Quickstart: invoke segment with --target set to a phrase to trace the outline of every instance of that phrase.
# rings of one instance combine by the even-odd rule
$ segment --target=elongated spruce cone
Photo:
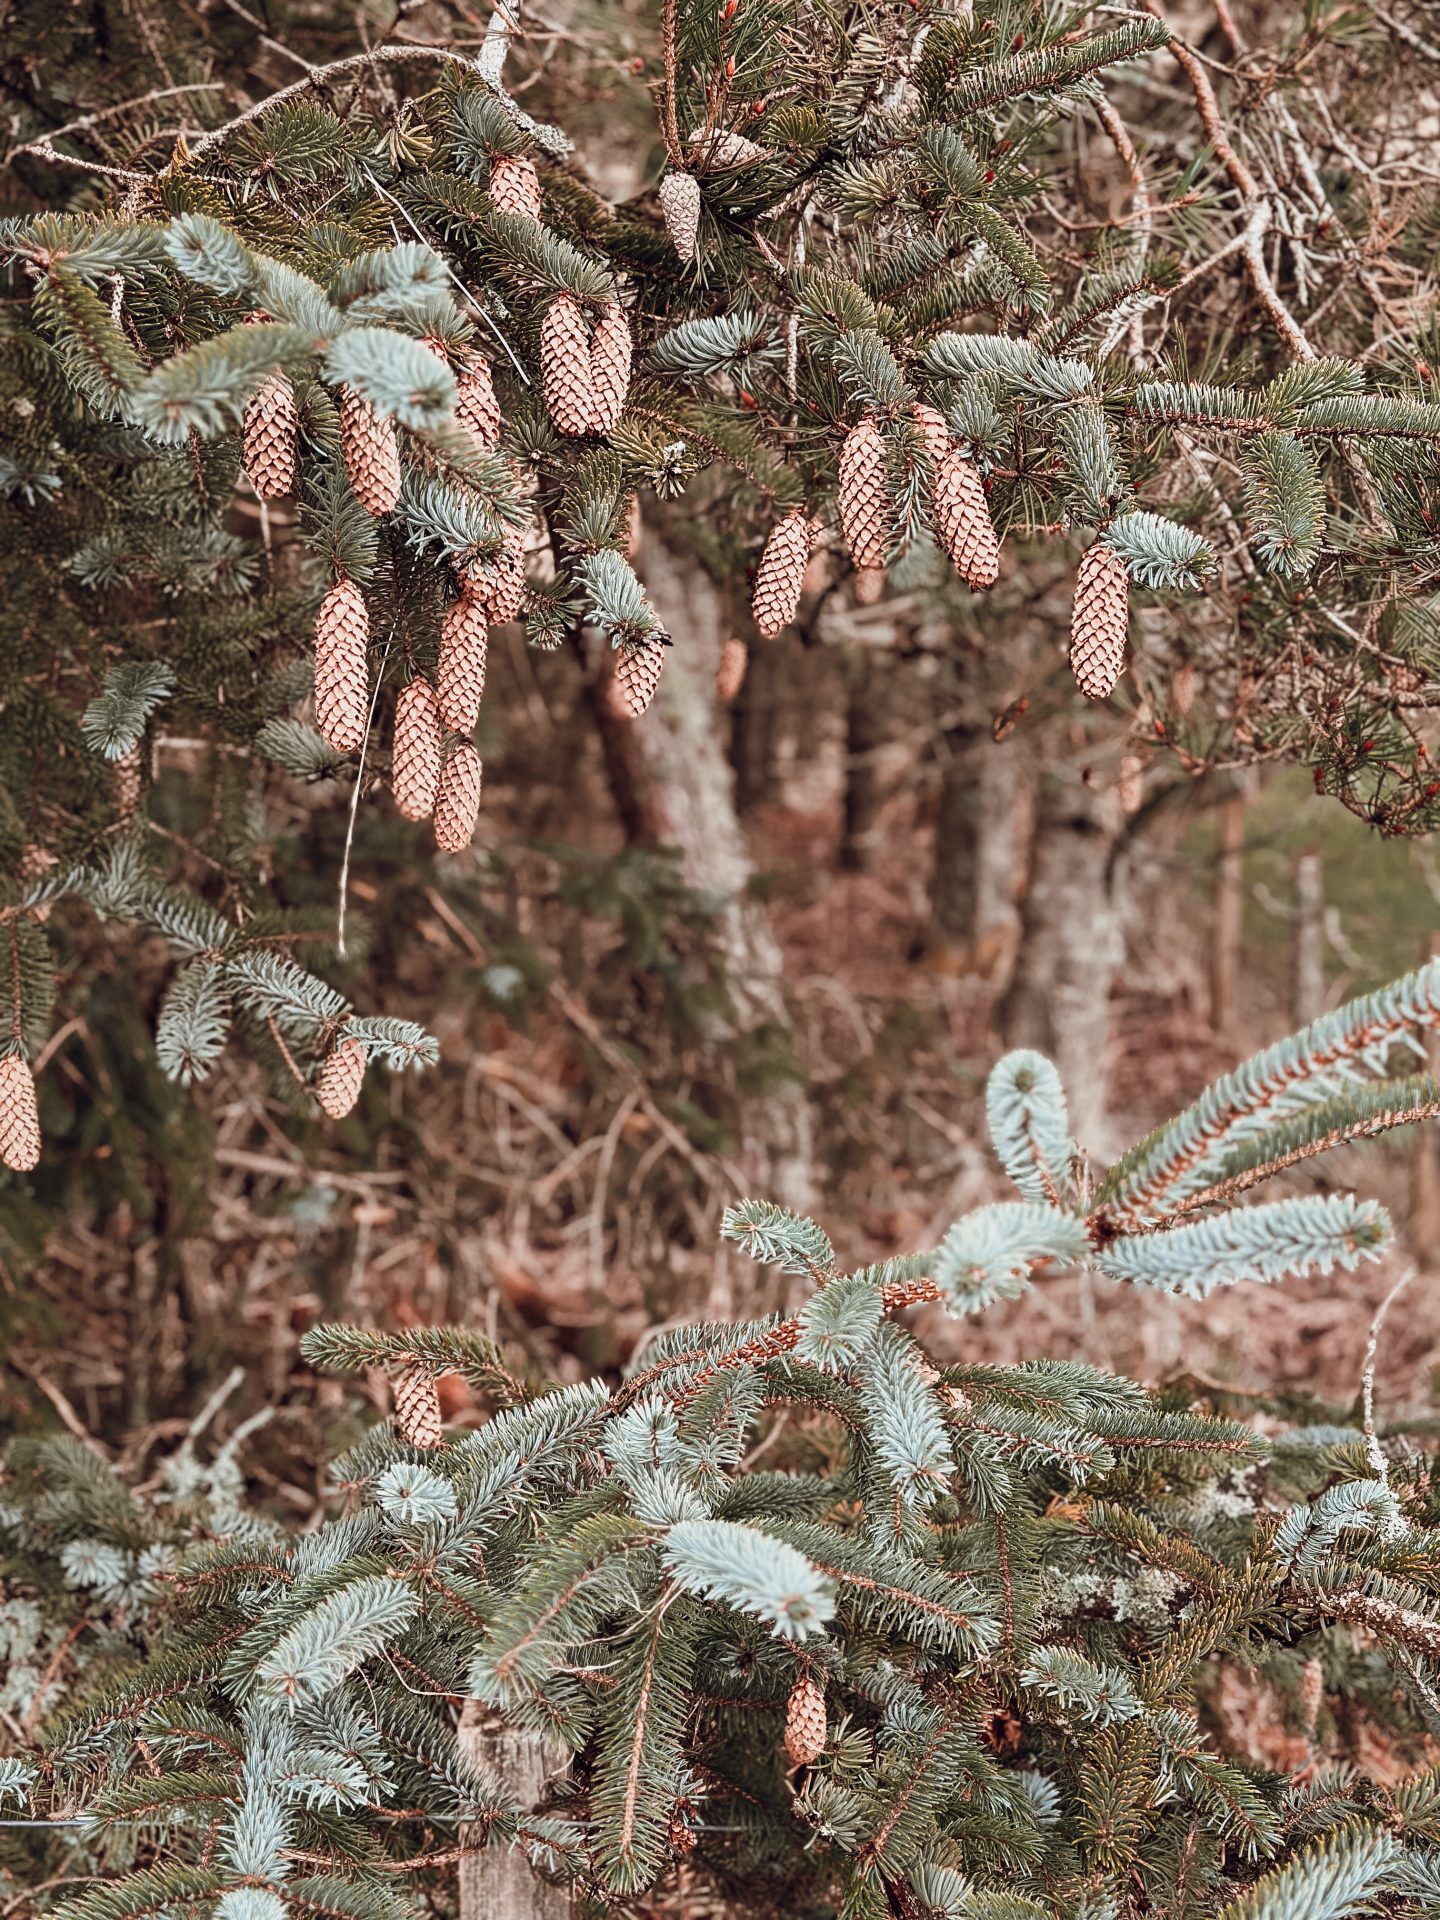
[[[447,853],[461,852],[471,842],[477,820],[482,788],[482,768],[479,756],[471,741],[461,740],[454,743],[443,764],[434,812],[434,831],[437,850]]]
[[[541,325],[541,368],[544,397],[553,424],[560,433],[574,437],[589,433],[594,406],[589,334],[580,304],[568,291],[556,294],[547,308]]]
[[[772,529],[759,563],[752,592],[752,609],[761,637],[775,638],[796,616],[815,533],[814,523],[797,507]]]
[[[541,192],[537,171],[532,161],[522,156],[496,154],[491,161],[489,191],[492,202],[499,213],[540,221],[542,214]]]
[[[111,764],[111,794],[117,817],[122,821],[131,819],[139,809],[144,789],[145,763],[142,745],[138,741]]]
[[[932,488],[932,508],[936,531],[958,573],[972,590],[984,590],[993,585],[998,575],[999,546],[979,472],[974,464],[959,448],[949,447],[937,465]]]
[[[438,708],[445,727],[455,733],[470,734],[475,727],[485,686],[488,651],[487,610],[482,598],[468,586],[446,610],[441,622],[437,678]]]
[[[490,626],[502,625],[519,618],[525,606],[526,580],[524,558],[526,530],[506,525],[502,529],[500,547],[495,554],[469,561],[463,568],[467,591],[483,611]]]
[[[315,702],[317,727],[323,738],[338,752],[356,752],[364,740],[368,700],[368,613],[363,593],[354,582],[342,578],[325,596],[317,616],[315,662]]]
[[[396,1370],[392,1380],[393,1422],[402,1439],[415,1448],[430,1450],[440,1445],[444,1433],[438,1393],[434,1376],[422,1361],[403,1365]]]
[[[745,641],[732,635],[723,644],[716,676],[716,689],[719,699],[727,704],[735,699],[743,685],[748,664],[749,650]]]
[[[398,500],[401,481],[398,442],[394,422],[378,413],[349,387],[343,389],[340,409],[343,459],[353,492],[363,509],[376,518],[392,512]]]
[[[694,260],[702,202],[701,188],[695,176],[686,172],[674,172],[666,175],[659,184],[658,195],[668,235],[680,260],[687,265]]]
[[[293,386],[284,371],[277,368],[266,376],[245,406],[242,431],[243,465],[258,499],[267,500],[283,497],[292,491],[296,482],[299,415]]]
[[[1123,671],[1128,627],[1128,573],[1122,558],[1103,541],[1097,541],[1084,552],[1079,561],[1072,614],[1070,660],[1076,683],[1087,697],[1101,700],[1110,694]]]
[[[912,417],[923,446],[933,465],[938,466],[950,448],[950,431],[944,416],[937,407],[925,402],[916,402],[912,410]]]
[[[317,1102],[327,1116],[333,1119],[342,1119],[352,1111],[359,1097],[367,1063],[365,1048],[358,1040],[341,1038],[326,1055],[314,1085],[314,1094]]]
[[[666,647],[657,641],[649,644],[623,647],[615,669],[616,692],[621,708],[632,718],[639,718],[647,711],[654,697],[665,662]]]
[[[882,567],[858,569],[853,577],[853,592],[857,606],[868,607],[875,605],[883,598],[886,584],[886,570]]]
[[[0,1164],[13,1171],[28,1172],[35,1168],[40,1158],[42,1143],[35,1081],[28,1063],[17,1051],[0,1057]]]
[[[874,419],[867,415],[847,433],[840,456],[837,497],[841,521],[851,556],[857,570],[877,569],[885,565],[891,534],[885,442]]]
[[[793,1763],[804,1766],[813,1765],[825,1750],[828,1728],[824,1690],[811,1671],[806,1670],[796,1678],[788,1699],[784,1737],[785,1751]]]
[[[613,429],[622,411],[629,387],[633,347],[628,319],[618,302],[612,299],[605,303],[595,324],[590,349],[592,405],[590,427],[591,432],[607,433]]]
[[[498,444],[501,414],[490,365],[484,355],[474,352],[467,355],[458,372],[454,418],[456,425],[471,434],[481,448],[489,448]]]
[[[392,753],[391,782],[397,808],[404,817],[415,822],[430,817],[434,807],[440,774],[442,735],[435,691],[426,679],[416,676],[401,691],[396,702]]]

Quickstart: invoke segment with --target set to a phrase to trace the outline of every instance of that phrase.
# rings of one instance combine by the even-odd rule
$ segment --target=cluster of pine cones
[[[940,410],[922,401],[913,408],[913,424],[931,467],[930,502],[933,530],[962,579],[974,592],[990,588],[998,576],[999,544],[977,465],[954,439]],[[874,415],[867,413],[847,432],[840,452],[837,503],[841,527],[856,571],[855,594],[861,605],[873,604],[883,589],[884,571],[895,537],[884,436]],[[1070,658],[1077,684],[1093,700],[1108,696],[1123,669],[1128,622],[1128,574],[1122,557],[1101,539],[1080,557],[1072,616]],[[771,530],[754,581],[751,606],[761,636],[774,637],[795,618],[819,524],[795,508]]]

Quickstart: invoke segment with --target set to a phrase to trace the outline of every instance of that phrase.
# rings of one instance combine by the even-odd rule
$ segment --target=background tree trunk
[[[972,724],[957,725],[945,734],[930,891],[931,916],[927,945],[932,952],[953,955],[961,971],[981,974],[1003,988],[1013,969],[1020,928],[1016,881],[1021,864],[1021,791],[1023,772],[1020,754],[994,742],[987,719],[979,718]]]
[[[1066,1089],[1074,1131],[1081,1144],[1103,1154],[1107,1095],[1111,987],[1124,957],[1124,918],[1121,875],[1110,868],[1122,818],[1113,795],[1094,792],[1073,770],[1047,777],[1039,796],[1032,874],[1023,905],[1017,969],[1000,1011],[1000,1025],[1007,1045],[1037,1048],[1054,1059]]]
[[[461,1857],[458,1920],[570,1920],[573,1904],[566,1889],[548,1884],[534,1873],[522,1848],[500,1843]],[[542,1800],[548,1781],[564,1770],[568,1755],[563,1745],[510,1725],[476,1702],[465,1707],[458,1734],[459,1752],[483,1776],[495,1777],[525,1814]]]
[[[846,664],[845,766],[840,857],[842,866],[848,871],[863,871],[870,865],[883,795],[880,752],[889,736],[888,715],[883,689],[896,664],[889,656],[878,660],[874,651],[867,647],[854,650]]]
[[[1218,849],[1211,936],[1210,995],[1210,1022],[1215,1033],[1226,1033],[1234,1022],[1243,927],[1244,883],[1243,856],[1247,802],[1243,791],[1230,795],[1222,804],[1219,816]]]

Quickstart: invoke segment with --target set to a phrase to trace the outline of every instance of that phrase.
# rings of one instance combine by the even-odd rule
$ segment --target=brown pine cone
[[[292,491],[296,482],[299,415],[293,387],[284,371],[277,368],[266,376],[247,403],[243,415],[242,442],[244,469],[258,498],[266,500],[282,497]]]
[[[890,540],[890,508],[887,487],[885,442],[873,418],[867,415],[847,433],[840,456],[837,498],[842,525],[853,562],[858,569],[884,567]]]
[[[392,1379],[393,1422],[400,1436],[409,1444],[419,1449],[430,1450],[440,1445],[444,1433],[439,1399],[434,1376],[424,1362],[416,1361],[398,1367]]]
[[[755,578],[752,594],[752,609],[761,637],[775,638],[796,616],[815,531],[814,524],[798,507],[777,523],[769,535]]]
[[[912,417],[926,452],[933,464],[938,466],[950,447],[950,434],[948,424],[939,409],[925,402],[917,402],[912,409]]]
[[[716,690],[721,701],[728,704],[737,696],[743,684],[748,664],[748,647],[745,641],[733,636],[726,639],[722,648],[716,676]]]
[[[132,818],[139,808],[144,788],[144,758],[141,744],[137,742],[121,756],[111,763],[111,794],[117,817],[123,821]]]
[[[999,547],[980,475],[974,463],[957,447],[949,447],[937,465],[932,488],[932,508],[936,530],[957,571],[972,590],[983,590],[994,584],[998,574]]]
[[[458,598],[447,607],[441,621],[437,681],[439,715],[447,730],[469,735],[474,729],[484,691],[488,650],[487,610],[483,597],[466,585]]]
[[[315,700],[317,729],[336,752],[357,752],[364,739],[368,699],[368,613],[361,589],[349,579],[340,579],[325,596],[317,616],[315,659]]]
[[[540,221],[542,214],[540,185],[535,165],[527,157],[497,154],[491,160],[489,192],[497,212]]]
[[[592,408],[590,419],[592,432],[607,433],[613,429],[622,411],[628,390],[632,357],[632,339],[628,319],[617,301],[607,300],[594,327],[590,350]]]
[[[1198,679],[1197,671],[1193,663],[1184,662],[1176,670],[1172,678],[1171,687],[1172,704],[1177,715],[1183,719],[1187,717],[1193,709]]]
[[[884,594],[886,582],[886,570],[882,567],[872,567],[856,570],[853,581],[853,593],[857,606],[868,607],[877,604]]]
[[[1121,556],[1099,539],[1082,554],[1078,566],[1071,627],[1070,663],[1077,683],[1087,697],[1099,700],[1108,696],[1123,671],[1128,625],[1128,573]]]
[[[397,435],[393,421],[381,416],[349,387],[342,389],[340,414],[343,458],[352,489],[361,506],[374,517],[392,512],[399,497],[401,477]]]
[[[659,184],[658,195],[668,235],[680,260],[688,265],[694,259],[702,201],[701,187],[695,176],[686,172],[678,171],[667,174]]]
[[[434,812],[434,830],[437,849],[448,854],[462,851],[471,842],[478,814],[482,785],[482,768],[479,756],[470,740],[454,742],[442,768]]]
[[[341,1037],[326,1055],[314,1085],[314,1097],[321,1108],[330,1118],[339,1120],[349,1114],[358,1100],[367,1064],[367,1056],[363,1046],[358,1040]]]
[[[583,311],[574,296],[565,291],[553,297],[543,317],[541,331],[541,367],[544,398],[553,423],[559,432],[573,437],[588,434],[595,402],[592,378],[590,344]]]
[[[812,1765],[824,1751],[828,1734],[827,1716],[823,1685],[807,1667],[797,1676],[788,1699],[784,1736],[785,1751],[793,1763],[803,1766]]]
[[[398,810],[406,818],[415,822],[429,817],[433,811],[440,774],[441,731],[435,692],[428,681],[418,675],[401,690],[396,702],[392,751],[391,782]]]
[[[457,426],[470,433],[481,447],[492,447],[498,443],[501,414],[489,362],[482,354],[475,352],[467,355],[457,374],[457,394],[453,416]]]
[[[638,718],[646,712],[653,699],[664,664],[666,648],[659,640],[651,643],[622,648],[615,670],[616,693],[623,709],[631,718]]]
[[[0,1057],[0,1164],[14,1171],[29,1172],[38,1164],[42,1143],[35,1082],[27,1061],[15,1050]]]

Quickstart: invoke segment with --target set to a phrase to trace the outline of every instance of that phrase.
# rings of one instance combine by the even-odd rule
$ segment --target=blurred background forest
[[[646,1330],[704,1312],[747,1314],[775,1304],[717,1235],[722,1208],[748,1192],[816,1213],[847,1264],[935,1241],[953,1216],[999,1189],[983,1143],[979,1091],[1004,1045],[1038,1045],[1058,1058],[1082,1140],[1100,1165],[1254,1047],[1429,956],[1440,903],[1434,842],[1388,837],[1276,754],[1171,752],[1142,682],[1084,710],[1063,661],[1074,560],[1041,541],[1010,540],[999,586],[983,600],[921,569],[862,606],[842,555],[817,555],[796,626],[762,642],[702,567],[695,529],[644,520],[634,559],[677,643],[653,708],[634,723],[569,653],[528,650],[517,628],[496,639],[480,727],[486,798],[474,846],[446,860],[388,808],[360,805],[352,853],[350,951],[323,968],[343,989],[437,1033],[442,1063],[424,1076],[371,1076],[351,1117],[333,1124],[284,1101],[238,1053],[192,1091],[162,1077],[150,1045],[164,949],[59,910],[60,998],[40,1073],[47,1151],[35,1176],[0,1184],[0,1426],[65,1425],[139,1460],[228,1380],[232,1416],[271,1410],[252,1446],[256,1479],[301,1511],[314,1503],[302,1466],[342,1397],[299,1363],[297,1340],[316,1319],[480,1324],[562,1376],[622,1365]],[[1153,1381],[1184,1372],[1243,1392],[1265,1383],[1351,1402],[1372,1311],[1397,1275],[1393,1264],[1337,1280],[1240,1290],[1199,1305],[1058,1278],[972,1324],[934,1328],[936,1351],[1000,1359],[1071,1354]],[[635,0],[551,2],[528,11],[508,77],[527,108],[565,120],[591,177],[617,200],[641,194],[662,168],[652,103],[656,10]],[[1434,1139],[1335,1154],[1322,1176],[1383,1197],[1421,1271],[1385,1334],[1385,1392],[1412,1404],[1429,1396],[1440,1186]],[[1430,198],[1413,112],[1404,127],[1371,124],[1388,190],[1353,275],[1382,278],[1355,324],[1359,355],[1430,300]],[[332,916],[347,823],[348,783],[291,781],[263,824],[292,906]],[[1241,50],[1245,36],[1302,42],[1314,23],[1296,9],[1167,7],[1169,21],[1210,53],[1244,114],[1268,96]],[[383,20],[317,7],[286,35],[309,60],[335,59],[385,31],[473,49],[485,27],[464,5],[424,4]],[[242,0],[206,0],[194,17],[211,61],[242,104],[293,80],[296,66]],[[1080,116],[1053,129],[1049,167],[1101,225],[1128,204],[1114,155]],[[1371,90],[1392,64],[1423,92],[1440,49],[1364,8],[1331,42]],[[1204,152],[1176,65],[1165,55],[1122,80],[1156,144],[1199,171]],[[177,832],[192,805],[199,744],[160,730],[150,808],[158,833]],[[1136,614],[1181,677],[1204,678],[1206,604]],[[3,73],[12,97],[61,126],[78,107],[34,92],[37,72],[16,36]],[[36,153],[11,158],[9,209],[45,205],[58,174]],[[1235,353],[1222,274],[1196,322],[1197,358]]]

